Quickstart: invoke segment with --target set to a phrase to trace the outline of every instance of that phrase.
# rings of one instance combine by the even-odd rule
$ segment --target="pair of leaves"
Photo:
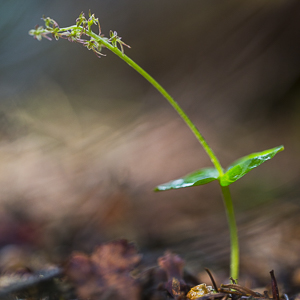
[[[260,152],[256,153],[253,153],[241,158],[233,163],[229,166],[221,177],[220,176],[218,171],[214,168],[206,168],[198,170],[179,179],[174,180],[156,187],[154,191],[163,191],[172,189],[176,189],[193,186],[203,185],[215,180],[219,180],[221,186],[228,186],[242,177],[246,174],[253,169],[257,167],[266,161],[274,157],[280,151],[284,150],[284,146],[279,146],[277,147]]]

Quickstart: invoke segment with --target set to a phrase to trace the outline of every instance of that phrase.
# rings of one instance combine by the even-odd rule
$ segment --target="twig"
[[[259,293],[255,292],[245,287],[235,284],[222,284],[221,287],[222,288],[234,289],[235,290],[242,294],[242,295],[247,296],[259,297],[263,297],[264,296]],[[233,293],[233,291],[229,291],[232,293]],[[278,300],[280,299],[275,299]]]
[[[213,276],[211,272],[208,268],[205,268],[205,270],[208,274],[210,278],[215,291],[217,292],[219,291],[217,285]]]
[[[275,300],[279,300],[279,294],[277,282],[274,274],[274,270],[270,271],[270,272],[272,284],[272,291],[273,299]]]

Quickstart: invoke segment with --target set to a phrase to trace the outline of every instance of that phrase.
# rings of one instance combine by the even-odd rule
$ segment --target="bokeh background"
[[[36,24],[43,25],[42,14],[55,19],[61,27],[73,25],[81,10],[88,14],[89,8],[99,18],[103,34],[108,35],[110,30],[116,30],[123,40],[133,48],[124,51],[163,85],[179,103],[199,128],[218,156],[224,167],[241,156],[285,144],[285,151],[231,186],[239,229],[241,248],[241,277],[257,286],[269,281],[269,271],[275,269],[281,281],[295,287],[300,285],[299,163],[300,95],[300,2],[296,0],[250,1],[181,0],[163,1],[117,1],[97,0],[75,1],[1,0],[0,7],[0,222],[0,266],[2,270],[28,263],[32,268],[40,266],[32,257],[33,253],[46,263],[62,263],[73,250],[91,251],[96,244],[116,238],[126,238],[136,242],[148,263],[152,263],[168,248],[185,258],[188,269],[204,279],[203,268],[208,267],[221,278],[227,278],[229,265],[229,236],[220,192],[217,184],[163,193],[152,193],[154,186],[211,164],[205,153],[186,126],[156,90],[122,61],[104,49],[106,56],[100,59],[79,44],[71,44],[67,40],[37,42],[27,34]]]

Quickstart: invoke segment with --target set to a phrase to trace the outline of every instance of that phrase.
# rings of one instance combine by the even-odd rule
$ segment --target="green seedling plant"
[[[221,165],[217,157],[198,129],[178,104],[160,84],[144,70],[124,53],[124,46],[129,48],[131,47],[124,43],[116,31],[110,31],[109,38],[104,36],[101,32],[99,20],[94,15],[90,13],[88,19],[82,12],[76,20],[76,24],[72,26],[61,28],[53,19],[44,17],[45,27],[36,25],[35,29],[30,30],[29,34],[39,41],[43,38],[51,40],[50,34],[57,40],[61,38],[81,44],[89,50],[92,50],[99,58],[104,55],[102,52],[103,48],[107,48],[143,76],[153,87],[157,89],[181,117],[193,133],[208,155],[214,167],[201,169],[180,178],[157,186],[154,191],[163,191],[203,185],[213,181],[218,181],[220,186],[226,212],[230,233],[231,253],[230,274],[233,279],[237,279],[239,271],[239,249],[238,234],[231,195],[229,186],[253,169],[275,156],[279,152],[285,148],[280,146],[260,152],[250,154],[237,160],[224,169]],[[98,26],[98,33],[95,33],[92,29],[93,24]]]

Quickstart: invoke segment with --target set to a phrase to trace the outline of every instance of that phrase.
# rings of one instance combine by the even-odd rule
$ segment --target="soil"
[[[272,299],[276,300],[287,299],[287,295],[280,295],[274,271],[270,271],[271,279],[271,284],[269,292],[267,289],[262,292],[252,290],[248,287],[237,284],[235,280],[231,278],[230,283],[218,285],[210,270],[206,269],[211,282],[211,287],[199,282],[199,279],[188,272],[184,268],[184,261],[180,256],[167,251],[163,256],[158,258],[156,266],[149,266],[137,249],[134,244],[124,240],[117,240],[97,246],[90,255],[78,252],[72,254],[63,267],[49,266],[44,270],[34,273],[30,270],[16,265],[0,277],[0,299],[62,299],[66,300],[75,299],[112,299],[123,300],[127,299],[138,300],[190,299],[208,300],[219,299],[225,300],[230,299],[234,300],[245,299]]]

